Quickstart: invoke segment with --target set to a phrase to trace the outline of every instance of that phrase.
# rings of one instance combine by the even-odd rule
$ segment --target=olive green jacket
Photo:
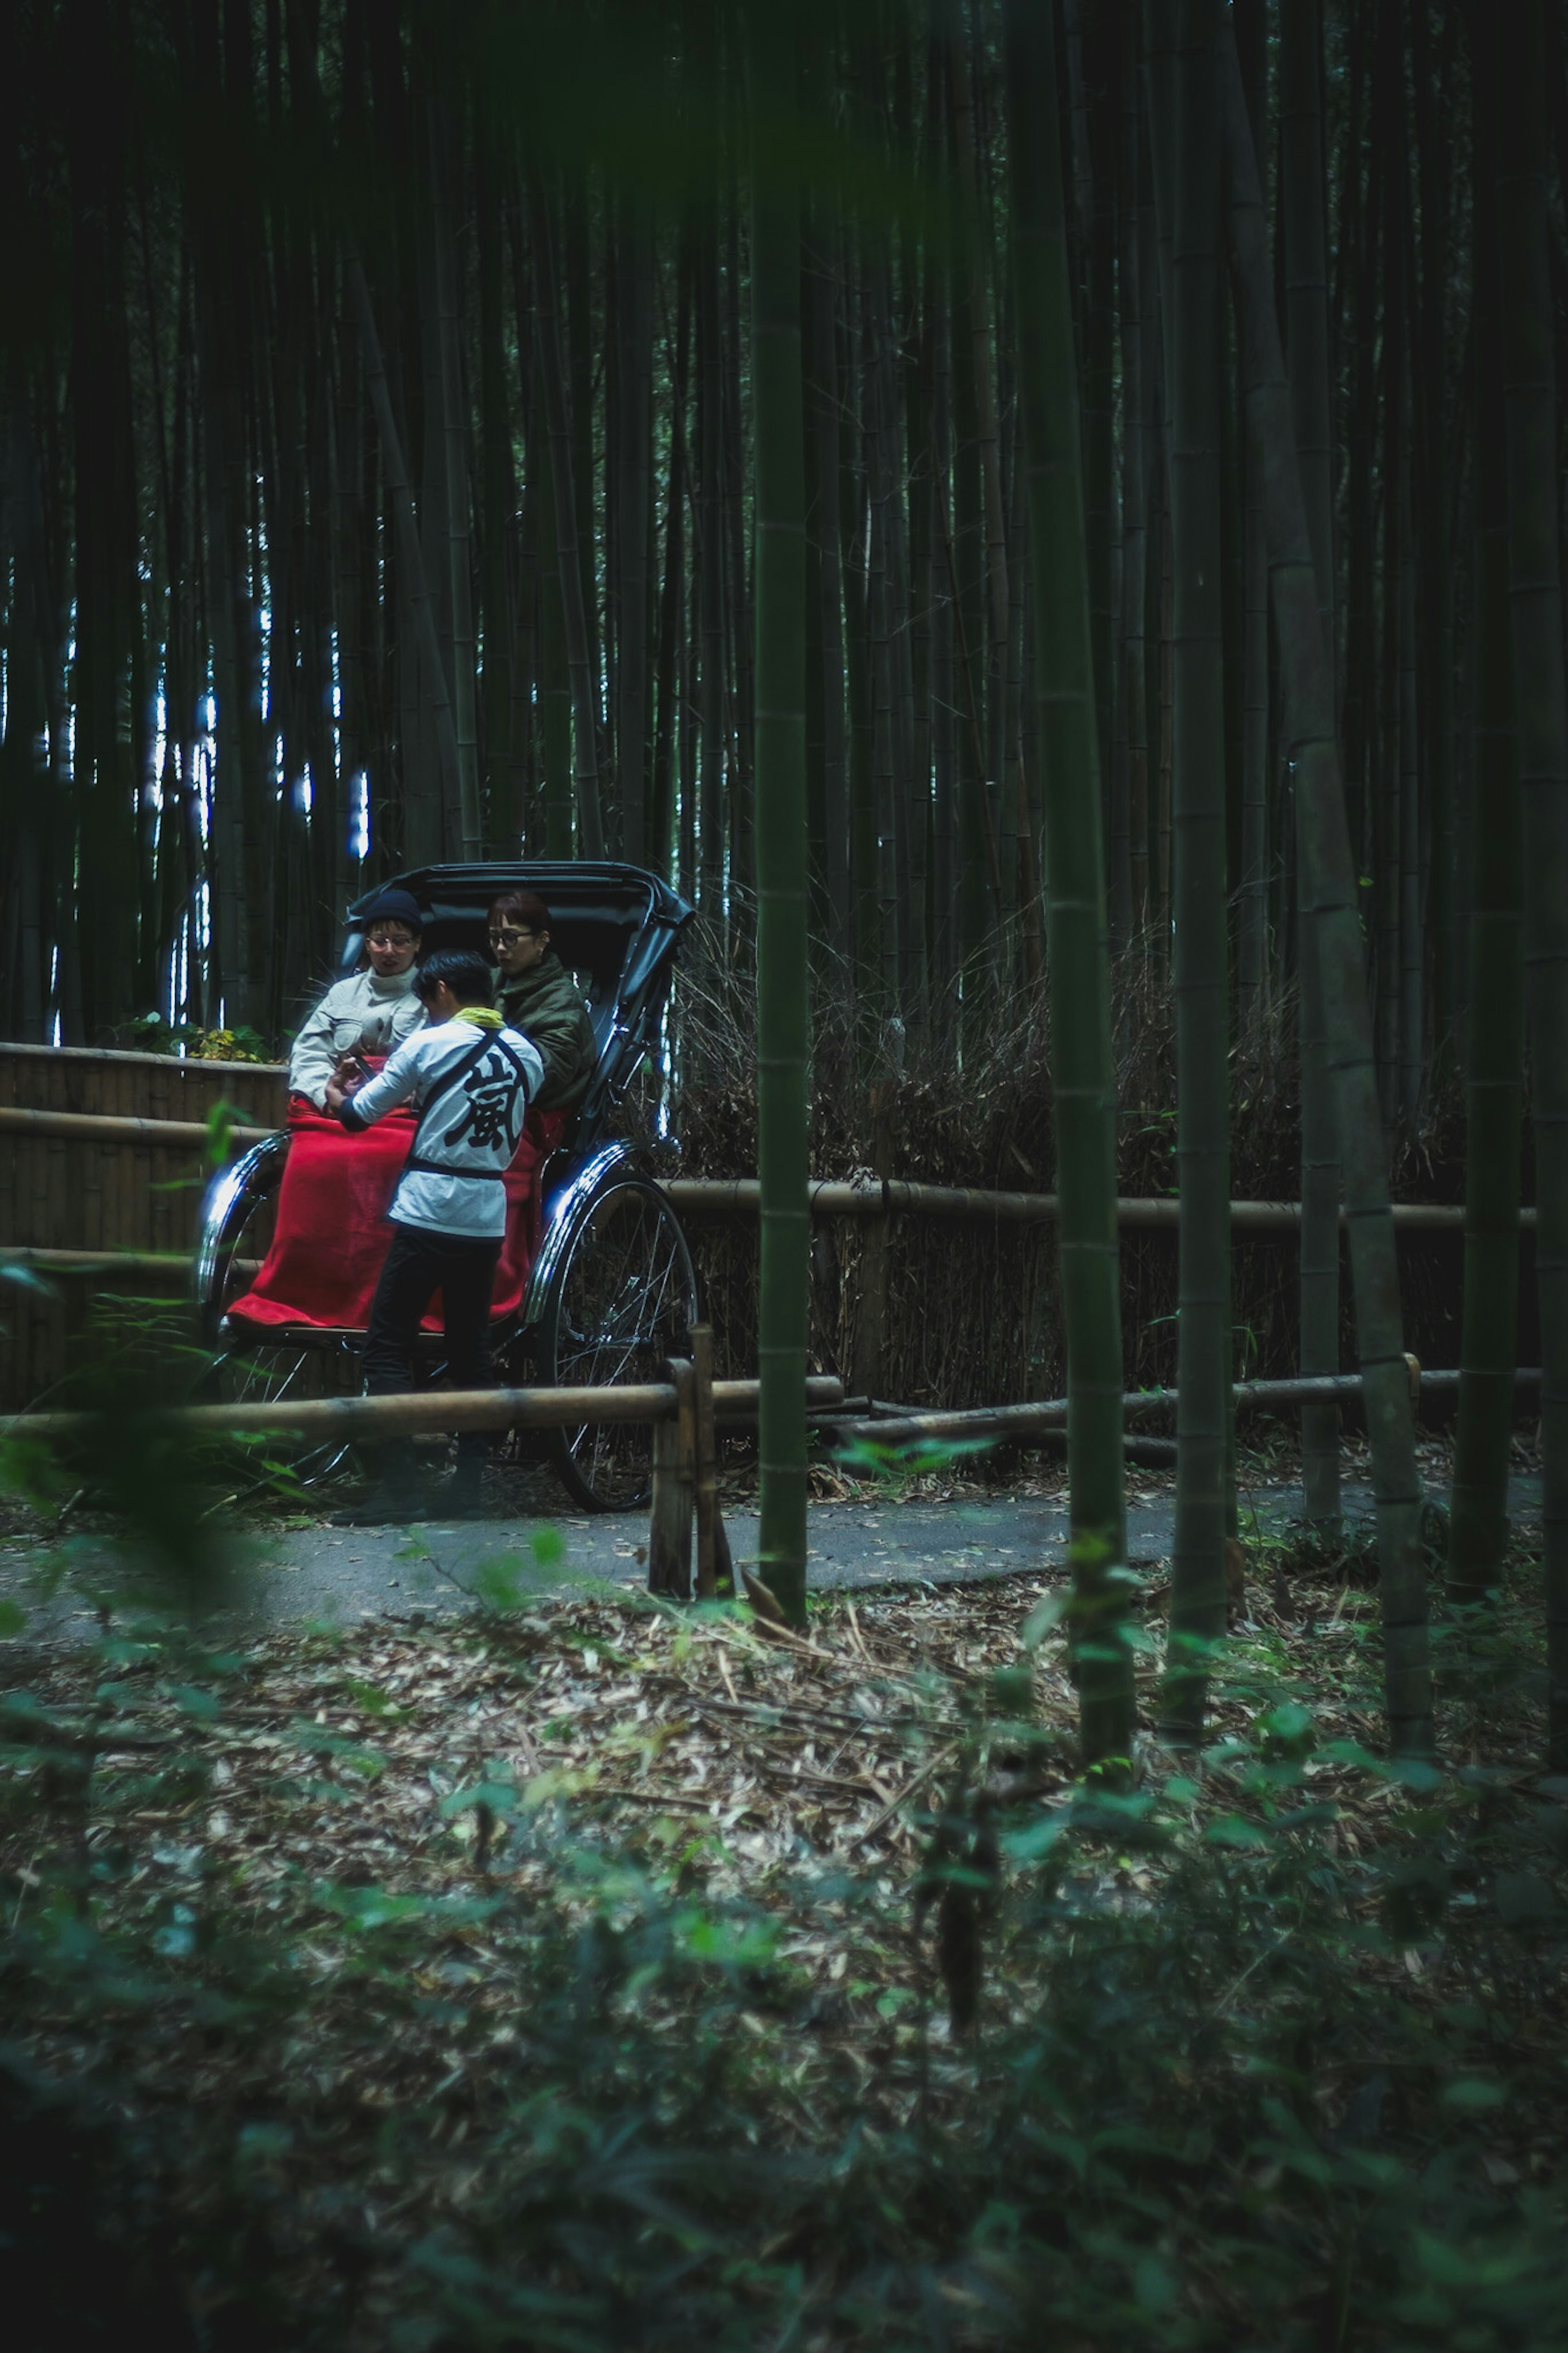
[[[537,965],[513,981],[498,974],[497,1003],[510,1027],[520,1031],[536,1046],[544,1062],[544,1081],[534,1101],[540,1109],[568,1108],[581,1103],[595,1067],[597,1053],[590,1017],[573,976],[553,949],[547,949]]]

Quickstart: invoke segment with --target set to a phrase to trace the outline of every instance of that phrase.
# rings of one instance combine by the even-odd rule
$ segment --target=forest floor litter
[[[545,2097],[552,2067],[529,1989],[544,1948],[648,1936],[647,1961],[603,1985],[615,2031],[720,2067],[754,2151],[810,2150],[961,2122],[990,2046],[1016,2032],[1039,2003],[1049,1956],[1005,1899],[1074,1802],[1076,1704],[1061,1624],[1062,1580],[1031,1575],[818,1598],[803,1637],[775,1632],[732,1605],[681,1610],[634,1594],[565,1598],[454,1619],[279,1633],[216,1653],[175,1627],[117,1630],[93,1653],[12,1651],[9,1804],[0,1851],[19,2038],[57,2077],[115,2058],[126,2112],[191,2115],[189,2137],[164,2161],[182,2244],[263,2227],[284,2306],[335,2312],[345,2345],[380,2344],[407,2294],[408,2251],[491,2226],[498,2183],[515,2161],[520,2098]],[[1501,2012],[1510,1966],[1563,1987],[1562,1957],[1506,1965],[1477,1952],[1476,1925],[1509,1905],[1551,1927],[1562,1905],[1562,1848],[1512,1852],[1513,1804],[1555,1823],[1568,1788],[1539,1779],[1542,1710],[1528,1688],[1499,1713],[1496,1672],[1449,1679],[1442,1732],[1449,1765],[1391,1771],[1378,1761],[1376,1600],[1366,1555],[1260,1560],[1219,1670],[1204,1760],[1170,1755],[1151,1736],[1164,1586],[1144,1588],[1138,1779],[1175,1826],[1175,1845],[1268,1843],[1281,1806],[1300,1801],[1321,1852],[1344,1871],[1409,1848],[1423,1809],[1477,1817],[1506,1848],[1489,1880],[1456,1890],[1464,1936],[1363,1940],[1348,1967],[1436,2020],[1479,1993]],[[1486,2080],[1510,2082],[1507,2105],[1477,2096],[1475,2161],[1500,2196],[1559,2179],[1563,2151],[1564,2029],[1531,2000],[1520,2001]],[[988,1810],[1013,1827],[981,1862],[973,2033],[950,2033],[951,1955],[921,1879],[955,1818],[978,1858]],[[1146,1922],[1173,1868],[1129,1822],[1082,1857],[1098,1913]],[[91,1752],[88,1781],[68,1779],[50,1757],[71,1742]],[[1236,2009],[1269,2000],[1264,1977],[1226,1997]],[[828,2322],[804,2347],[860,2341]]]

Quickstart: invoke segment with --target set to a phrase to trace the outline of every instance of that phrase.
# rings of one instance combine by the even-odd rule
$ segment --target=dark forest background
[[[468,855],[615,855],[659,868],[697,901],[709,976],[744,981],[752,951],[752,575],[745,62],[728,0],[442,6],[345,0],[19,0],[1,25],[5,501],[0,533],[5,864],[0,1034],[132,1043],[137,1021],[252,1028],[276,1045],[331,954],[344,897],[397,868]],[[803,18],[801,315],[806,382],[808,751],[816,931],[832,997],[947,1052],[1040,971],[1041,761],[1007,226],[1000,12],[987,0],[816,0]],[[1477,836],[1478,549],[1500,396],[1478,250],[1476,18],[1438,0],[1239,1],[1232,12],[1267,197],[1308,497],[1330,518],[1342,751],[1361,871],[1384,1115],[1412,1129],[1460,1039]],[[1058,36],[1110,919],[1130,1005],[1160,997],[1171,936],[1173,603],[1163,287],[1141,10],[1068,0]],[[1278,1026],[1296,974],[1293,828],[1254,451],[1243,418],[1226,297],[1221,464],[1227,888],[1237,1036]],[[1568,319],[1561,173],[1568,130],[1561,10],[1543,11],[1558,341]]]

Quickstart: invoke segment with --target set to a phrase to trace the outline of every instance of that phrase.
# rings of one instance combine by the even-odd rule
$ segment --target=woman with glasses
[[[546,1071],[543,1084],[531,1107],[534,1111],[572,1111],[581,1102],[596,1065],[597,1052],[588,1011],[574,979],[551,946],[551,912],[534,892],[514,888],[499,895],[489,908],[488,927],[490,950],[500,968],[496,1002],[509,1027],[529,1038],[540,1052]]]
[[[530,1103],[521,1139],[506,1176],[509,1213],[506,1237],[493,1294],[496,1303],[521,1300],[542,1232],[540,1168],[564,1138],[596,1067],[597,1052],[590,1017],[574,976],[550,944],[551,914],[538,894],[515,887],[500,893],[490,904],[487,920],[490,951],[500,968],[495,1000],[508,1028],[521,1034],[536,1048],[543,1064],[544,1079]]]

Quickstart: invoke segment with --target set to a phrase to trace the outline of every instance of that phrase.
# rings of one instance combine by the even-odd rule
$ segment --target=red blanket
[[[289,1103],[289,1148],[278,1197],[274,1240],[250,1290],[227,1313],[253,1325],[363,1329],[393,1230],[386,1214],[417,1124],[412,1112],[397,1111],[354,1136],[297,1094]],[[559,1142],[567,1114],[530,1110],[514,1160],[506,1173],[507,1228],[492,1293],[491,1319],[512,1315],[519,1309],[541,1239],[542,1209],[537,1176],[540,1165]],[[441,1330],[441,1303],[438,1293],[423,1324],[427,1331]]]

